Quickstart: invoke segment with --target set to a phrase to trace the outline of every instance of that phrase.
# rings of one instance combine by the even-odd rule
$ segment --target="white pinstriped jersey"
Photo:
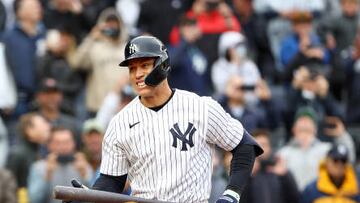
[[[218,103],[209,97],[200,97],[196,94],[177,89],[168,103],[157,112],[142,105],[138,96],[112,119],[105,135],[103,143],[103,154],[100,172],[107,175],[118,176],[127,174],[130,181],[133,195],[139,197],[150,199],[156,199],[177,202],[195,203],[206,202],[210,195],[212,164],[211,157],[214,144],[228,151],[236,147],[242,139],[244,130],[240,122],[232,118],[223,109]]]

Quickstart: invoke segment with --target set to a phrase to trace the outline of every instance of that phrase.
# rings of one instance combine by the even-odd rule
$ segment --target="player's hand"
[[[223,195],[219,197],[219,199],[215,202],[218,203],[238,203],[240,199],[240,195],[234,191],[229,189],[227,189],[223,194]]]

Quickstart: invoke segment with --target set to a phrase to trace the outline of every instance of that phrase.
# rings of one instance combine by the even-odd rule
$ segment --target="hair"
[[[359,0],[343,0],[339,1],[342,3],[346,2],[350,2],[359,3]]]
[[[55,133],[60,132],[66,131],[70,132],[72,138],[74,142],[76,142],[73,131],[71,129],[61,126],[55,126],[53,127],[52,127],[50,132],[50,136],[48,140],[48,142],[51,142]]]
[[[195,18],[191,17],[189,17],[184,14],[185,15],[181,15],[178,22],[180,28],[181,27],[191,25],[196,25],[197,22]]]
[[[17,15],[17,13],[23,0],[14,0],[13,5],[13,7],[15,15]]]
[[[293,24],[304,23],[311,23],[313,19],[313,17],[311,13],[310,12],[298,11],[293,13],[292,13],[290,17],[290,21],[291,20]]]
[[[118,22],[119,24],[119,19],[117,15],[113,14],[108,15],[110,16],[105,17],[105,22],[114,21]]]
[[[40,113],[32,112],[31,113],[27,113],[21,116],[18,125],[18,129],[20,133],[26,137],[27,133],[26,134],[27,129],[33,126],[33,118],[38,116],[41,117]]]
[[[253,133],[251,133],[254,138],[262,136],[269,138],[270,138],[270,132],[266,129],[256,129],[251,132]]]

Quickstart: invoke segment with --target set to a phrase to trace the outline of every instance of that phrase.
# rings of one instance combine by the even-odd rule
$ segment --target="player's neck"
[[[149,108],[151,108],[163,105],[165,103],[166,103],[171,96],[172,95],[172,91],[167,82],[158,85],[155,89],[154,93],[150,96],[142,96],[140,100],[143,105]]]

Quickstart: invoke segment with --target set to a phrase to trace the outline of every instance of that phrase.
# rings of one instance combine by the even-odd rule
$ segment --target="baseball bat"
[[[113,203],[126,202],[149,203],[170,203],[172,202],[167,202],[156,200],[150,200],[126,195],[115,193],[96,190],[79,188],[70,187],[62,186],[55,186],[53,190],[54,198],[57,199],[65,201],[78,201],[104,203]]]

